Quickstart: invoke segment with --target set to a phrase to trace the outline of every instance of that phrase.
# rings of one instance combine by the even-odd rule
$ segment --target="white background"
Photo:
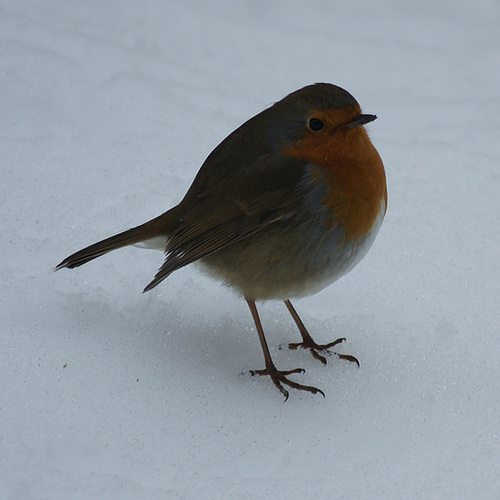
[[[4,0],[0,2],[0,301],[0,499],[262,499],[266,498],[365,499],[494,499],[500,492],[499,259],[500,227],[500,7],[497,1],[226,1],[197,2],[68,0]],[[386,165],[390,204],[385,222],[371,252],[352,273],[324,291],[294,304],[315,338],[322,343],[346,335],[341,351],[359,357],[361,368],[332,358],[325,368],[306,352],[285,349],[299,337],[283,304],[270,302],[260,308],[274,360],[281,369],[303,367],[308,371],[295,379],[323,388],[327,399],[293,390],[287,403],[267,378],[252,378],[247,371],[263,367],[262,355],[249,312],[240,298],[190,267],[180,270],[149,294],[140,294],[162,262],[162,254],[129,247],[74,271],[51,272],[60,260],[83,246],[154,217],[179,202],[207,154],[239,124],[293,90],[320,80],[344,86],[377,121],[367,127]]]

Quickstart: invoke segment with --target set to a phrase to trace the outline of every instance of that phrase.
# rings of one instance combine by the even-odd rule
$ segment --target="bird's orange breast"
[[[284,154],[305,158],[313,163],[312,174],[320,182],[326,183],[328,188],[322,200],[324,206],[331,210],[330,226],[342,224],[347,239],[361,238],[369,232],[381,210],[386,210],[387,202],[387,193],[384,167],[381,159],[363,127],[358,127],[348,130],[340,130],[328,137],[320,137],[310,134],[283,149]]]

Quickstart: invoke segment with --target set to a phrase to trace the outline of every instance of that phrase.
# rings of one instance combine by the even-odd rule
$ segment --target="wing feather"
[[[189,207],[180,218],[179,223],[170,234],[167,243],[165,261],[144,291],[150,290],[156,286],[175,270],[246,238],[290,214],[301,201],[304,195],[304,189],[300,182],[304,171],[304,161],[285,157],[278,165],[263,165],[258,169],[253,169],[251,175],[241,175],[228,179],[217,186],[198,195],[194,202],[191,196]]]

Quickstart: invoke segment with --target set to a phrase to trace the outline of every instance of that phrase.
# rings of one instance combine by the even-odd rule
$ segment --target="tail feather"
[[[116,249],[146,241],[159,236],[167,236],[178,221],[177,213],[174,206],[174,208],[156,218],[141,225],[127,230],[91,245],[67,257],[55,267],[56,271],[63,268],[73,268],[78,267],[96,258]]]

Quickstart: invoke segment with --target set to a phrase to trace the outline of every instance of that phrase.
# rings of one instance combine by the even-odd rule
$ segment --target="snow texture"
[[[500,204],[500,6],[496,0],[378,1],[233,1],[3,0],[0,4],[0,203],[1,207],[0,404],[0,498],[5,499],[492,499],[500,497],[500,333]],[[338,84],[354,94],[366,112],[379,115],[368,130],[386,165],[390,207],[376,243],[362,263],[346,277],[318,294],[294,303],[317,341],[348,337],[340,351],[358,356],[361,368],[331,357],[325,368],[304,351],[289,351],[286,344],[299,338],[292,321],[281,302],[267,302],[259,307],[274,360],[283,370],[302,366],[308,371],[295,379],[324,389],[326,398],[292,390],[288,403],[266,377],[251,377],[247,370],[263,368],[262,352],[245,302],[191,266],[177,272],[153,292],[140,294],[162,261],[161,253],[128,247],[73,271],[51,272],[56,263],[81,247],[158,215],[180,200],[207,154],[234,128],[287,93],[318,80]]]

